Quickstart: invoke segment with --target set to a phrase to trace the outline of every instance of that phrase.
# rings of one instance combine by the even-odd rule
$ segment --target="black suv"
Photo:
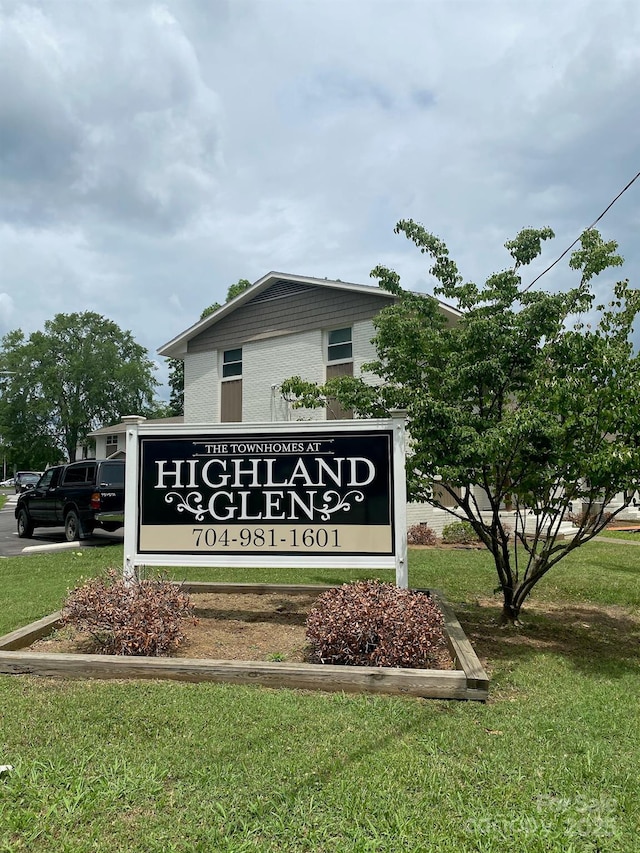
[[[66,541],[74,541],[91,534],[97,526],[113,532],[124,524],[124,487],[125,465],[124,460],[85,460],[50,468],[40,478],[33,488],[20,494],[15,510],[18,535],[23,538],[31,538],[35,527],[51,527],[64,525]]]

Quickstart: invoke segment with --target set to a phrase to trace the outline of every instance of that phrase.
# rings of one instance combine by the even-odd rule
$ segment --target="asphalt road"
[[[17,496],[11,492],[0,514],[0,557],[38,553],[38,551],[85,547],[99,547],[123,542],[124,529],[121,529],[114,533],[109,533],[105,531],[96,531],[95,534],[79,543],[66,543],[63,527],[55,528],[37,528],[32,538],[28,539],[20,539],[17,534],[16,523],[14,512]]]

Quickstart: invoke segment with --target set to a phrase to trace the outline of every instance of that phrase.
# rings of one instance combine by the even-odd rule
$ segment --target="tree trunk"
[[[503,534],[500,538],[492,537],[490,550],[492,554],[497,571],[503,595],[503,607],[499,622],[500,627],[519,624],[520,603],[516,604],[517,577],[515,576],[511,566],[508,538],[501,529]]]
[[[71,430],[66,433],[65,440],[69,461],[70,462],[76,462],[76,457],[78,433],[77,430]]]
[[[509,603],[505,600],[503,604],[503,608],[501,614],[499,624],[501,627],[505,627],[509,625],[513,626],[517,626],[520,624],[519,619],[520,606],[516,606],[511,603]]]
[[[512,576],[509,567],[509,575],[510,581],[508,585],[503,585],[502,589],[503,595],[503,606],[499,623],[500,627],[505,627],[509,625],[514,626],[519,624],[519,615],[521,606],[521,602],[517,601],[517,584]]]

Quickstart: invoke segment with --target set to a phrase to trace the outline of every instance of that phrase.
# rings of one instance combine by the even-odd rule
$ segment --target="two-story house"
[[[294,375],[319,383],[338,375],[360,376],[373,383],[380,380],[374,375],[365,373],[362,366],[375,358],[373,317],[396,299],[393,295],[375,286],[270,272],[241,294],[158,349],[160,355],[184,360],[184,419],[186,423],[264,422],[345,418],[353,415],[334,404],[324,409],[294,409],[281,392],[281,382]],[[426,521],[438,531],[451,517],[427,505],[414,505],[408,509],[409,522]],[[456,309],[441,303],[441,310],[453,323],[460,314]]]
[[[373,319],[380,310],[395,301],[395,297],[379,287],[270,272],[233,300],[199,321],[158,350],[161,355],[184,360],[185,370],[184,416],[186,422],[265,422],[307,419],[321,420],[350,415],[333,410],[292,410],[280,392],[281,381],[294,375],[319,383],[338,375],[362,376],[375,383],[377,377],[363,373],[362,365],[375,357]],[[442,303],[442,311],[453,320],[460,313]]]

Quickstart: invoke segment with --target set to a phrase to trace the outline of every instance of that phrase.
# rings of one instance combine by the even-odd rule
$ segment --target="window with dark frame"
[[[100,470],[100,485],[107,486],[124,486],[125,466],[122,464],[115,461],[103,463]]]
[[[353,364],[352,327],[330,330],[327,334],[327,352],[326,379],[328,380],[342,376],[353,376]],[[353,418],[353,410],[345,409],[335,398],[328,398],[327,402],[326,415],[327,420],[340,420]]]
[[[85,465],[70,465],[65,471],[63,485],[89,482],[93,482],[95,474],[95,464],[90,463]]]
[[[223,354],[222,377],[225,378],[236,378],[242,376],[242,347],[224,351]]]
[[[352,329],[349,327],[330,331],[328,332],[327,358],[327,362],[344,361],[352,358]]]

